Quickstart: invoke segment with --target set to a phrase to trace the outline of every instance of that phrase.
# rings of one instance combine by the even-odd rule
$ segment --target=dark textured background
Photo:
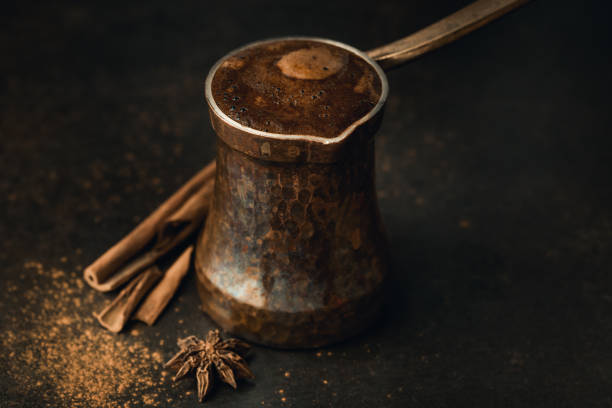
[[[250,364],[258,379],[235,392],[220,386],[205,406],[338,406],[450,406],[611,406],[612,400],[612,153],[610,113],[611,32],[609,10],[581,2],[536,1],[467,37],[388,74],[391,90],[384,124],[377,138],[377,179],[381,209],[391,241],[394,260],[386,317],[362,336],[322,351],[279,351],[257,347]],[[295,34],[327,37],[366,49],[400,38],[469,3],[465,1],[418,1],[357,3],[346,1],[293,3],[277,1],[215,2],[78,3],[3,4],[0,20],[0,216],[0,262],[3,281],[12,281],[23,273],[26,259],[71,270],[89,263],[214,155],[214,138],[203,103],[202,82],[210,66],[225,53],[252,40]],[[199,313],[193,277],[181,287],[181,312],[164,314],[153,329],[135,324],[164,356],[172,355],[174,339],[183,332],[176,319],[184,319],[189,332],[202,333],[215,325]],[[43,383],[39,393],[27,393],[1,369],[0,405],[71,406],[74,402],[57,399]],[[13,301],[2,296],[2,316],[18,313]],[[182,394],[187,386],[161,389],[161,398]],[[177,406],[198,406],[193,396],[177,401]],[[153,339],[153,332],[169,340],[163,349]],[[11,330],[11,320],[1,319],[2,331]],[[28,289],[27,280],[19,282],[18,292]],[[288,401],[282,403],[277,390],[282,388]],[[109,297],[96,294],[97,306]]]

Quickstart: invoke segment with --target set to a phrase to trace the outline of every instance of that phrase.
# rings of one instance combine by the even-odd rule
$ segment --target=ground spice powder
[[[158,389],[167,385],[163,379],[161,365],[163,359],[160,353],[150,349],[139,339],[140,333],[136,329],[129,335],[114,335],[99,327],[91,316],[91,311],[100,305],[99,295],[85,287],[77,270],[70,273],[55,268],[47,269],[37,262],[26,262],[21,282],[8,282],[2,303],[12,313],[5,313],[3,327],[11,327],[1,337],[3,366],[8,376],[14,381],[14,387],[8,390],[13,397],[37,395],[45,395],[38,402],[50,406],[125,407],[142,405],[159,406]]]

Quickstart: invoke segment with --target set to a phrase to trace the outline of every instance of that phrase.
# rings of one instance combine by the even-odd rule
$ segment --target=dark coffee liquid
[[[285,40],[253,46],[228,58],[219,66],[212,80],[212,95],[220,110],[234,120],[253,129],[274,133],[317,136],[329,138],[336,137],[350,125],[364,116],[376,105],[380,98],[382,84],[377,72],[362,58],[344,49],[328,44],[306,40]]]

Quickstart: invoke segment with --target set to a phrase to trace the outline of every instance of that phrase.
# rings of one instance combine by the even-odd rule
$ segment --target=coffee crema
[[[262,43],[243,49],[223,60],[214,75],[211,85],[213,99],[222,112],[236,122],[253,129],[278,134],[315,136],[327,138],[336,137],[352,124],[366,115],[375,107],[380,98],[382,90],[381,79],[373,67],[360,56],[340,47],[317,41],[296,39]]]

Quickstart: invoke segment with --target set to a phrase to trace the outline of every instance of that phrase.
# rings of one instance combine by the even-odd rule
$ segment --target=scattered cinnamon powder
[[[165,387],[161,374],[161,363],[163,359],[159,352],[153,352],[144,345],[136,329],[131,336],[114,335],[99,327],[90,315],[100,304],[94,296],[94,292],[84,287],[79,271],[67,272],[55,268],[47,269],[37,262],[27,262],[24,266],[23,282],[6,282],[9,288],[20,286],[23,290],[10,292],[4,302],[11,307],[10,316],[4,316],[10,327],[0,337],[3,354],[8,357],[6,367],[7,373],[19,387],[18,394],[24,396],[32,394],[41,395],[40,387],[45,388],[43,403],[49,406],[77,406],[100,407],[135,406],[161,406],[158,395],[160,387]]]
[[[458,224],[459,224],[459,227],[462,228],[467,229],[471,227],[471,223],[470,220],[466,219],[461,219]]]

